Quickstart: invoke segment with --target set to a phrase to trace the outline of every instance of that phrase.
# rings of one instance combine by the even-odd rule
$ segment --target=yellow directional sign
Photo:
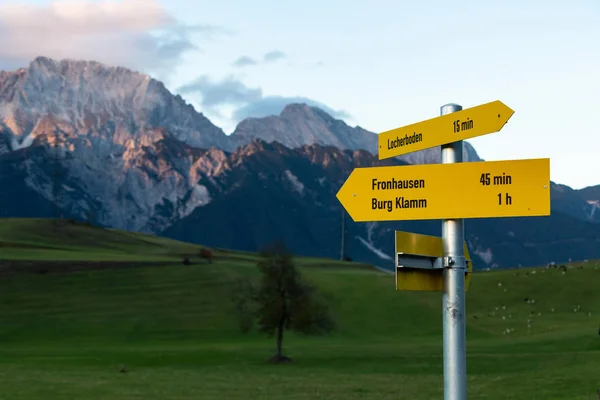
[[[336,195],[338,199],[355,222],[391,221],[396,220],[457,219],[474,218],[533,216],[550,216],[550,159],[537,159],[464,163],[355,168]]]
[[[378,153],[380,160],[433,147],[492,133],[500,130],[515,112],[500,101],[496,101],[466,109],[395,129],[383,132],[378,135],[379,148]]]
[[[443,271],[439,269],[424,269],[410,268],[410,266],[405,266],[401,268],[396,268],[396,290],[409,291],[443,291]],[[408,232],[396,231],[395,244],[396,254],[400,252],[410,255],[433,257],[443,257],[442,239],[438,237],[426,235],[422,235]],[[465,292],[468,288],[473,268],[472,262],[468,262],[468,269],[465,275]],[[465,258],[470,261],[470,256],[467,244],[465,241],[464,246]]]

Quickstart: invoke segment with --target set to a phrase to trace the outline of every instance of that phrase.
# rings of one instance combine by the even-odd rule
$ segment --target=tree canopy
[[[308,335],[317,335],[329,333],[336,327],[328,306],[323,298],[319,297],[315,287],[303,279],[294,262],[293,255],[281,244],[276,244],[260,251],[260,258],[257,265],[261,275],[257,286],[246,280],[241,280],[236,289],[236,304],[239,315],[240,329],[244,332],[249,332],[256,321],[257,331],[270,337],[276,336],[276,353],[271,361],[278,362],[291,361],[282,354],[283,335],[286,330]]]

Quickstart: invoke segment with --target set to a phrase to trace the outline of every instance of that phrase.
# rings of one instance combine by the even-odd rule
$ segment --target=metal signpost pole
[[[444,400],[466,400],[466,332],[465,309],[465,273],[467,268],[463,245],[464,241],[464,227],[462,219],[442,220],[443,272],[443,365],[444,375]],[[447,164],[463,162],[463,140],[442,145],[442,163]],[[462,106],[455,104],[447,104],[441,107],[441,116],[462,110]],[[449,188],[448,195],[461,195],[453,192],[453,188]]]
[[[435,147],[441,146],[442,163],[405,166],[385,166],[354,169],[336,195],[354,222],[396,221],[442,219],[442,238],[395,231],[396,290],[441,291],[443,307],[443,359],[445,400],[467,400],[466,351],[466,311],[465,292],[469,285],[473,265],[465,242],[463,219],[533,216],[551,216],[550,197],[550,160],[546,158],[491,162],[463,163],[463,141],[472,138],[500,131],[515,112],[498,100],[463,110],[458,104],[446,104],[441,107],[440,116],[380,133],[378,137],[378,156],[380,160]],[[504,192],[498,193],[496,185],[502,185]],[[395,189],[403,189],[401,195]],[[455,198],[460,201],[444,201]]]
[[[340,261],[344,261],[345,257],[345,233],[346,235],[345,228],[345,210],[342,206],[341,232],[341,244],[340,257]]]

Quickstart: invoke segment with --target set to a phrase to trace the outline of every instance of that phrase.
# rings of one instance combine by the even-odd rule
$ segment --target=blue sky
[[[183,26],[209,24],[218,29],[212,34],[190,34],[185,38],[200,49],[180,52],[168,63],[161,57],[161,70],[149,58],[141,65],[140,57],[122,62],[147,71],[165,82],[172,91],[179,93],[229,134],[233,130],[238,119],[247,115],[260,115],[280,108],[285,101],[306,98],[319,103],[351,125],[359,125],[376,133],[437,116],[441,105],[454,101],[465,108],[500,99],[516,112],[502,131],[471,140],[481,157],[487,160],[502,160],[547,157],[551,158],[551,179],[577,188],[600,183],[600,167],[596,159],[600,146],[600,0],[542,1],[383,1],[287,1],[241,0],[197,1],[170,0],[153,5]],[[242,57],[254,60],[255,64],[241,67],[233,64]],[[263,57],[270,52],[277,57],[267,63]],[[158,54],[172,54],[178,46],[172,46],[169,53],[163,48]],[[28,2],[42,6],[49,1]],[[104,61],[100,50],[95,58]]]

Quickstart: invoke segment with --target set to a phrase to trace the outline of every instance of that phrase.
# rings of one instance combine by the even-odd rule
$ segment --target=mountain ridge
[[[122,67],[112,67],[96,61],[68,59],[56,60],[41,56],[34,59],[27,68],[21,68],[12,72],[0,71],[0,113],[0,117],[5,133],[9,136],[7,141],[12,149],[30,145],[35,138],[52,126],[57,126],[68,132],[96,131],[98,137],[106,142],[112,139],[114,145],[127,146],[129,140],[145,141],[135,133],[160,127],[166,128],[176,137],[194,147],[207,148],[212,146],[231,151],[255,138],[271,141],[276,140],[290,148],[313,143],[351,149],[363,149],[377,155],[377,134],[357,126],[352,128],[343,121],[332,117],[321,109],[301,103],[288,104],[279,114],[260,118],[248,118],[241,121],[231,135],[227,135],[178,94],[173,94],[160,82],[147,75]],[[399,158],[410,163],[429,163],[440,162],[439,147],[403,155]],[[481,161],[472,145],[465,141],[464,157],[466,161]],[[105,132],[98,128],[103,125],[108,126],[111,121],[116,124]],[[45,94],[59,92],[58,100]]]
[[[58,61],[39,56],[26,68],[11,72],[0,72],[0,185],[11,188],[0,197],[0,210],[3,216],[43,217],[60,216],[90,221],[98,225],[148,233],[157,233],[239,248],[255,250],[275,238],[284,238],[316,253],[335,257],[339,255],[342,209],[334,195],[354,167],[439,162],[441,155],[438,147],[382,161],[368,149],[377,146],[376,135],[360,127],[351,127],[320,109],[302,104],[289,104],[279,115],[243,120],[230,137],[180,97],[170,93],[163,84],[145,75],[119,67],[106,67],[100,63],[81,61]],[[552,215],[546,224],[545,242],[541,243],[530,230],[537,222],[521,220],[504,221],[466,222],[475,227],[469,238],[479,265],[507,267],[519,261],[548,262],[549,255],[559,260],[567,250],[573,258],[592,258],[598,246],[595,230],[600,228],[600,213],[596,211],[600,195],[592,186],[583,192],[552,183]],[[354,256],[377,262],[389,262],[394,228],[439,235],[439,221],[357,224],[347,221],[347,235],[357,252]],[[479,161],[476,151],[465,142],[465,160]],[[560,239],[568,247],[548,248],[545,244]]]
[[[339,258],[342,208],[334,196],[353,168],[390,165],[407,165],[400,160],[392,159],[380,160],[366,151],[352,151],[314,145],[291,149],[275,142],[270,144],[261,141],[254,144],[243,163],[237,163],[245,172],[237,170],[229,171],[221,177],[226,182],[237,182],[229,191],[221,193],[213,202],[197,209],[162,232],[164,236],[179,240],[186,239],[194,242],[226,247],[236,245],[239,250],[254,251],[273,240],[283,239],[297,254]],[[583,221],[555,209],[550,217],[472,219],[465,221],[466,238],[478,268],[486,267],[505,267],[522,265],[540,265],[550,262],[566,262],[577,253],[583,258],[600,258],[600,225]],[[346,216],[347,246],[352,258],[380,265],[391,265],[393,250],[393,230],[399,230],[441,236],[441,221],[406,221],[371,223],[355,223]],[[267,171],[262,174],[246,173],[248,171]],[[241,211],[238,205],[243,203],[245,211]],[[246,228],[236,229],[241,224]]]
[[[110,67],[94,61],[68,60],[57,61],[46,57],[37,57],[25,68],[0,74],[0,115],[5,133],[11,135],[11,140],[20,139],[20,145],[24,142],[30,143],[40,133],[34,128],[52,115],[53,123],[66,132],[94,134],[106,141],[112,138],[115,145],[126,146],[128,140],[143,140],[138,134],[157,127],[163,127],[185,142],[198,147],[209,147],[215,144],[228,149],[229,141],[223,131],[181,98],[170,93],[162,83],[146,75],[121,67]]]

